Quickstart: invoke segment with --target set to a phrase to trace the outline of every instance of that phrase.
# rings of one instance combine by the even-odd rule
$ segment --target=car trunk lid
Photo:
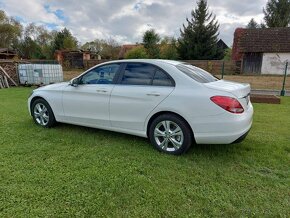
[[[239,83],[230,81],[222,80],[218,80],[218,81],[204,84],[207,88],[228,92],[234,95],[240,102],[243,106],[245,108],[247,108],[250,98],[250,84],[244,83]]]

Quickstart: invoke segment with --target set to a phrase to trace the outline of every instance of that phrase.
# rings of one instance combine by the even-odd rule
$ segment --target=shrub
[[[148,56],[144,47],[140,46],[135,48],[134,48],[127,52],[125,56],[126,59],[141,59],[145,58],[144,59],[148,58]]]

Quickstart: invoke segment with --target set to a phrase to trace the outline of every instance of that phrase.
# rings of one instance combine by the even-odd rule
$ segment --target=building
[[[283,74],[284,72],[286,62],[290,60],[290,28],[286,27],[287,28],[271,28],[247,29],[239,28],[235,30],[234,36],[234,40],[232,54],[232,59],[237,62],[241,64],[241,71],[244,73],[269,74]]]
[[[93,52],[89,51],[79,50],[57,50],[55,53],[55,59],[63,66],[67,68],[83,68],[84,66],[84,61],[86,60],[90,60],[92,56],[94,56]]]
[[[219,50],[220,49],[225,52],[225,50],[229,48],[225,42],[221,39],[217,42],[217,46]]]
[[[0,59],[18,59],[18,57],[16,51],[13,50],[8,48],[0,48]]]

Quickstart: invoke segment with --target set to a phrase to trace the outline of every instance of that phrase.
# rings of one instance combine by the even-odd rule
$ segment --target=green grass
[[[186,217],[190,216],[251,217],[289,217],[290,213],[290,98],[283,98],[281,105],[254,104],[255,112],[253,128],[244,143],[233,145],[200,145],[193,148],[185,155],[176,157],[160,153],[153,149],[147,139],[106,131],[62,124],[50,129],[45,129],[35,125],[28,113],[26,101],[31,89],[26,88],[0,89],[0,217],[33,217],[37,216],[64,217],[86,217],[90,216],[127,217]]]

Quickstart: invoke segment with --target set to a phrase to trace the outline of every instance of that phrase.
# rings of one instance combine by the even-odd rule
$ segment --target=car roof
[[[116,63],[120,62],[124,63],[129,62],[141,62],[154,64],[163,63],[174,65],[178,65],[183,63],[183,62],[171,60],[159,59],[123,59],[121,60],[117,60],[106,62],[104,63]]]

